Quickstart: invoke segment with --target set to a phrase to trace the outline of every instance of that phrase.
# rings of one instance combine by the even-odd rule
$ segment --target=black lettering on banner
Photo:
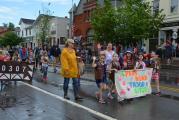
[[[19,66],[16,66],[16,72],[19,72]]]
[[[6,66],[4,65],[2,65],[2,71],[5,71],[6,70]]]
[[[12,61],[4,62],[0,61],[0,81],[3,80],[19,81],[31,81],[32,79],[32,74],[30,73],[33,73],[33,66],[34,66],[33,64],[29,64],[25,62],[16,62]]]
[[[25,72],[26,67],[25,66],[21,67],[23,68],[23,72]]]
[[[9,72],[12,72],[12,68],[14,67],[10,66],[9,67]]]

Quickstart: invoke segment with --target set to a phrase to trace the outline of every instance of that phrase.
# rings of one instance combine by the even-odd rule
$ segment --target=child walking
[[[48,55],[46,51],[44,51],[44,53],[41,58],[42,68],[43,78],[43,82],[47,83],[47,78],[48,80],[47,76],[48,70],[48,66],[49,60]]]
[[[103,98],[103,91],[106,90],[107,86],[106,85],[107,80],[106,82],[106,69],[105,58],[105,54],[102,50],[99,55],[99,61],[96,61],[96,57],[93,57],[93,60],[92,67],[95,68],[95,76],[97,87],[100,89],[98,90],[100,91],[96,92],[96,96],[99,101],[98,102],[103,104],[106,103]]]

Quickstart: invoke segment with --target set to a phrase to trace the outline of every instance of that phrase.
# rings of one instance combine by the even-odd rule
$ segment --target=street
[[[178,91],[179,93],[179,88],[170,88],[165,86],[161,86],[162,91],[163,95],[161,97],[152,95],[149,95],[143,98],[136,98],[131,102],[122,104],[118,103],[116,99],[112,100],[107,99],[107,104],[102,104],[98,103],[95,97],[95,91],[97,91],[96,83],[91,81],[81,80],[81,95],[85,99],[82,101],[75,101],[73,97],[73,92],[72,87],[70,82],[69,93],[70,101],[63,99],[63,88],[62,90],[63,82],[63,78],[59,74],[55,73],[49,72],[48,77],[49,75],[49,80],[47,84],[45,84],[40,81],[40,77],[39,72],[35,73],[32,85],[26,84],[28,83],[18,82],[17,86],[13,86],[8,91],[16,97],[16,101],[15,105],[11,107],[4,110],[0,109],[0,115],[3,120],[64,120],[101,120],[105,119],[110,120],[167,120],[179,120],[179,99]]]

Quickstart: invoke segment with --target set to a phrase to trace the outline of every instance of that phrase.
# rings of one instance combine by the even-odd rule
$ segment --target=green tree
[[[0,38],[0,45],[5,46],[9,46],[7,45],[12,46],[13,46],[17,45],[22,42],[23,42],[23,39],[19,37],[13,32],[9,32],[5,33],[3,37]]]
[[[13,23],[9,22],[10,23],[3,23],[3,27],[7,28],[8,30],[13,31],[15,30],[15,25]]]
[[[15,30],[15,25],[13,23],[9,22],[8,26],[8,30],[13,31]]]
[[[41,17],[41,20],[40,20],[38,28],[39,28],[39,33],[38,33],[40,40],[41,43],[42,41],[42,44],[47,44],[48,42],[47,37],[48,39],[50,28],[50,23],[49,25],[50,20],[50,16],[48,15],[44,15],[44,13]]]
[[[38,42],[41,42],[43,44],[48,44],[49,42],[48,37],[49,39],[50,31],[50,21],[53,16],[52,17],[52,13],[48,7],[51,6],[50,5],[50,3],[48,3],[48,6],[47,8],[43,8],[42,12],[43,10],[43,12],[44,13],[40,14],[40,18],[38,26],[38,31],[39,29],[38,36],[40,41]]]
[[[104,0],[104,7],[102,7],[98,5],[97,4],[97,8],[93,11],[91,21],[92,26],[95,32],[94,34],[94,38],[98,41],[102,42],[105,41],[105,42],[112,41],[115,39],[115,33],[114,29],[116,25],[115,21],[116,21],[115,15],[115,11],[111,4],[109,0]]]
[[[104,7],[102,7],[102,8],[98,6],[96,10],[94,12],[92,18],[92,25],[95,31],[95,38],[100,41],[105,41],[107,36],[109,40],[116,42],[120,42],[124,44],[134,43],[143,39],[149,38],[155,33],[158,31],[161,24],[164,18],[164,16],[161,12],[163,11],[159,11],[159,12],[155,14],[152,14],[152,8],[148,2],[144,2],[140,0],[123,0],[122,3],[123,3],[122,7],[115,9],[112,8],[109,0],[105,0],[104,3],[105,1]]]

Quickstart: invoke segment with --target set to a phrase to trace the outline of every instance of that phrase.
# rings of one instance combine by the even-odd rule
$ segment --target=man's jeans
[[[77,97],[78,95],[78,82],[77,78],[72,78],[73,82],[73,85],[74,97]],[[68,86],[70,78],[64,78],[63,91],[64,89],[64,96],[67,96],[68,90]]]

